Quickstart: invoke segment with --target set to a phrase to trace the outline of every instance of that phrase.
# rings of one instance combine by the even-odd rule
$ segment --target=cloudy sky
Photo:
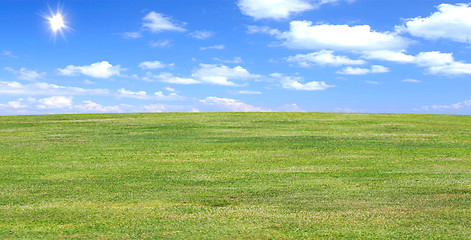
[[[32,0],[0,0],[0,115],[27,114],[123,112],[292,111],[323,112],[371,112],[471,114],[471,6],[470,2],[423,0],[161,0],[99,0],[38,1]]]

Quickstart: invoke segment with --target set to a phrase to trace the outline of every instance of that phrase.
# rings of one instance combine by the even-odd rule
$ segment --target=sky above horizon
[[[471,3],[462,1],[408,0],[383,1],[373,0],[142,0],[135,1],[89,0],[50,1],[21,0],[0,0],[0,115],[126,112],[305,112],[354,112],[442,114],[471,114]],[[65,25],[60,31],[54,32],[48,19],[60,12]]]

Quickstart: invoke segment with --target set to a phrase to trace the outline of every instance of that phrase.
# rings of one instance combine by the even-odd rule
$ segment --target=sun
[[[65,25],[65,23],[63,17],[61,13],[56,13],[56,14],[48,18],[51,30],[55,33],[58,31],[60,31],[68,26]]]
[[[41,14],[44,19],[46,20],[50,30],[52,33],[52,38],[55,40],[58,33],[65,39],[64,32],[65,30],[69,31],[71,30],[69,26],[67,24],[65,16],[63,13],[61,6],[58,6],[56,11],[54,13],[49,7],[49,14]]]

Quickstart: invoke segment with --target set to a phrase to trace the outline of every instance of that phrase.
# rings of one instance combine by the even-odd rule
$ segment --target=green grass
[[[330,239],[349,238],[374,239],[471,239],[471,116],[434,115],[288,113],[163,113],[159,114],[121,114],[12,116],[0,117],[0,239],[87,239],[169,238],[174,239]]]

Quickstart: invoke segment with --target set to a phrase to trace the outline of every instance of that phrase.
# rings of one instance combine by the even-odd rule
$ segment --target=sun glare
[[[48,18],[50,25],[51,28],[53,32],[57,32],[66,27],[64,20],[61,14],[62,13],[57,13],[57,14],[53,16]]]
[[[51,8],[49,8],[49,14],[41,14],[44,19],[46,20],[50,30],[52,34],[52,37],[55,42],[58,32],[65,40],[64,32],[65,30],[69,31],[71,30],[67,25],[66,19],[62,11],[61,6],[58,6],[56,11],[51,10]]]

